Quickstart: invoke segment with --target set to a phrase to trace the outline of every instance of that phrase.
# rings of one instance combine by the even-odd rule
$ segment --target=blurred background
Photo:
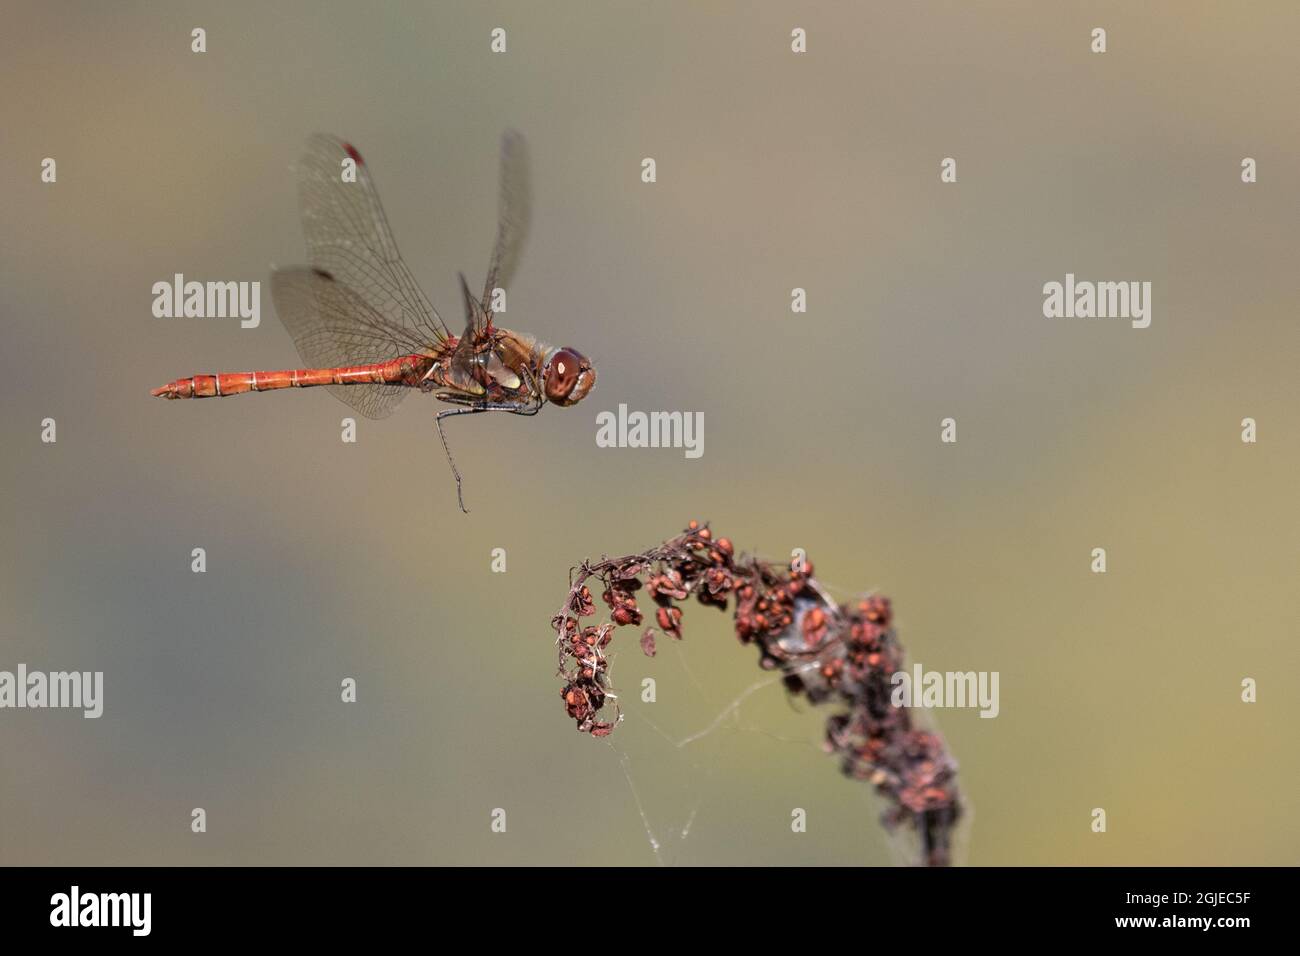
[[[550,624],[577,561],[649,547],[698,517],[745,549],[778,558],[801,546],[842,597],[875,588],[892,597],[908,657],[930,669],[1000,671],[1001,714],[939,713],[974,811],[966,860],[973,864],[1295,864],[1299,507],[1297,503],[1297,59],[1300,7],[1279,3],[1032,4],[556,3],[8,4],[0,40],[2,224],[0,228],[0,430],[5,532],[0,550],[0,668],[104,670],[106,712],[0,711],[0,862],[8,864],[889,864],[895,860],[866,787],[846,781],[818,747],[825,712],[790,705],[715,611],[687,611],[684,642],[647,660],[621,631],[613,673],[629,717],[608,743],[577,734],[561,708]],[[322,389],[179,404],[150,399],[148,389],[190,373],[295,367],[300,362],[269,301],[268,270],[304,260],[292,164],[314,130],[346,136],[367,156],[404,257],[449,322],[461,320],[456,271],[480,285],[495,227],[498,136],[512,125],[530,138],[535,219],[504,323],[588,354],[600,380],[580,407],[449,423],[471,515],[461,515],[425,395],[341,443],[343,406]],[[1042,285],[1065,277],[1152,282],[1153,324],[1043,318]],[[186,279],[263,281],[263,323],[152,317],[152,284]],[[704,412],[704,452],[597,448],[595,414],[618,408]],[[808,30],[808,54],[790,53],[792,28]],[[1108,29],[1108,53],[1089,52],[1094,26]],[[1092,548],[1107,548],[1109,572],[1090,573]],[[1239,701],[1242,678],[1258,680],[1259,703]],[[657,679],[657,702],[638,703],[642,678]],[[208,833],[190,833],[191,808],[207,810]],[[57,159],[58,184],[40,182],[42,158]],[[808,313],[790,313],[792,288],[807,289]],[[1259,183],[1240,183],[1245,156],[1258,160]],[[358,703],[339,702],[343,678],[358,680]],[[958,420],[958,444],[938,440],[946,416]],[[940,160],[952,156],[959,182],[940,184]],[[1258,444],[1240,442],[1245,416],[1258,420]],[[1092,808],[1108,811],[1108,833],[1090,832]],[[808,811],[808,833],[790,832],[793,807]],[[657,160],[658,183],[640,182],[642,158]],[[489,52],[494,27],[507,30],[507,54]],[[190,572],[192,548],[206,548],[208,572]],[[194,27],[207,30],[207,53],[189,51]],[[57,420],[57,444],[40,442],[45,417]],[[492,548],[506,549],[507,572],[491,572]],[[507,810],[507,833],[490,831],[493,809]]]

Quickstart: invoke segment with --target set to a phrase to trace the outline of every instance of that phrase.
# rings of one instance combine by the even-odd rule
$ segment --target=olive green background
[[[648,661],[622,632],[613,672],[630,717],[607,744],[576,734],[562,711],[549,620],[579,559],[647,547],[699,517],[746,549],[780,557],[801,546],[844,597],[874,587],[893,597],[908,656],[929,668],[1000,671],[1001,715],[939,714],[975,810],[967,858],[973,864],[1295,864],[1299,542],[1296,248],[1300,138],[1295,118],[1300,10],[1294,3],[345,4],[7,4],[0,40],[0,294],[1,668],[104,670],[106,713],[0,711],[0,863],[654,864],[646,820],[671,864],[889,864],[897,858],[874,820],[881,807],[817,748],[823,713],[792,705],[763,676],[716,611],[687,610],[685,642]],[[270,266],[304,258],[291,165],[313,130],[348,136],[367,155],[405,258],[450,322],[460,318],[456,270],[480,284],[494,228],[497,137],[509,125],[531,143],[536,215],[505,323],[583,350],[600,370],[594,393],[576,408],[450,422],[471,515],[460,515],[426,395],[342,444],[343,406],[322,390],[179,404],[150,399],[148,389],[182,375],[298,365],[265,286]],[[1043,318],[1042,285],[1065,277],[1153,282],[1153,325]],[[706,453],[597,448],[595,414],[619,406],[704,412]],[[186,278],[263,281],[263,323],[151,317],[152,283]],[[1092,27],[1108,28],[1109,53],[1088,52]],[[1091,548],[1108,549],[1108,574],[1089,573]],[[943,417],[958,419],[958,444],[939,443]],[[809,53],[789,52],[792,27],[808,30]],[[1259,161],[1259,183],[1240,183],[1243,156]],[[938,182],[945,156],[958,159],[958,184]],[[207,809],[208,833],[190,833],[190,808]],[[1239,702],[1242,678],[1258,680],[1259,703]],[[508,54],[488,52],[495,26],[508,30]],[[793,287],[808,289],[808,314],[789,311]],[[190,29],[207,29],[208,53],[190,53]],[[1258,444],[1239,441],[1243,417],[1259,421]],[[191,548],[207,549],[208,572],[190,573]],[[346,676],[359,681],[358,704],[338,700]],[[40,443],[42,418],[57,419],[58,443]],[[657,703],[638,703],[644,677],[657,679]],[[658,183],[639,182],[645,156],[658,160]],[[1108,833],[1089,831],[1093,807],[1107,809]],[[57,185],[38,178],[45,156],[58,160]],[[794,807],[808,811],[808,833],[790,832]],[[507,549],[508,572],[490,572],[496,547]],[[489,831],[496,807],[507,810],[507,833]]]

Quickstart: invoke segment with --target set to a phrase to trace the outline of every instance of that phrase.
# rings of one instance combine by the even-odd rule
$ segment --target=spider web
[[[736,684],[722,680],[713,688],[701,680],[689,657],[712,657],[698,646],[731,629],[714,622],[687,631],[691,647],[660,636],[658,656],[652,661],[626,646],[611,658],[612,689],[624,718],[616,732],[604,740],[616,759],[627,791],[629,811],[638,815],[651,859],[659,866],[712,861],[695,858],[692,839],[716,812],[727,812],[726,802],[746,799],[724,777],[726,752],[755,744],[763,751],[780,746],[804,748],[815,752],[810,772],[827,776],[810,784],[818,798],[843,799],[860,822],[846,838],[862,842],[866,864],[920,865],[922,854],[919,836],[904,826],[888,832],[879,822],[887,803],[873,793],[869,783],[839,777],[839,758],[826,754],[822,745],[826,718],[843,707],[832,702],[815,707],[786,693],[782,672],[764,672],[734,691],[719,688]],[[954,842],[954,862],[964,864],[973,811],[967,795]],[[732,669],[755,666],[753,660],[732,645],[724,647],[718,661],[710,660],[708,674],[716,673],[713,664]],[[640,681],[648,676],[656,680],[657,703],[642,703]],[[937,731],[932,712],[913,709],[916,726]],[[629,658],[641,660],[640,666],[630,666]],[[883,852],[871,851],[883,841]],[[829,786],[838,777],[842,787]]]
[[[623,694],[619,701],[624,718],[618,730],[604,741],[616,758],[628,795],[627,802],[640,819],[651,859],[661,867],[684,863],[691,856],[690,845],[696,826],[717,810],[725,785],[720,782],[717,756],[732,744],[734,734],[752,735],[767,744],[784,744],[819,750],[816,735],[797,736],[771,729],[765,721],[752,719],[746,710],[785,697],[781,673],[764,673],[730,697],[707,688],[686,658],[692,649],[661,639],[657,660],[647,661],[632,674],[627,658],[640,652],[624,650],[623,668],[613,665],[614,692]],[[658,703],[645,703],[640,700],[640,681],[648,676],[656,680]],[[694,699],[681,707],[683,694]],[[834,767],[827,762],[826,773],[834,773]],[[790,712],[783,706],[778,709],[787,717]]]

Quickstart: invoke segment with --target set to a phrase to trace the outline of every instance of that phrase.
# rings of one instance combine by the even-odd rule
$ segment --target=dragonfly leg
[[[469,513],[463,502],[462,485],[462,478],[456,466],[446,438],[442,423],[444,418],[463,414],[472,414],[486,410],[478,407],[466,407],[441,411],[436,416],[436,423],[446,456],[452,471],[456,484],[459,507],[463,513]]]
[[[543,391],[537,387],[537,383],[531,371],[525,366],[523,370],[526,382],[529,398],[527,405],[515,408],[513,413],[528,416],[532,416],[538,413],[544,403]]]
[[[469,513],[463,502],[462,485],[462,478],[458,470],[446,439],[442,423],[443,419],[454,416],[494,411],[504,411],[516,414],[535,415],[541,406],[540,402],[530,410],[514,403],[485,403],[445,410],[437,413],[435,420],[443,446],[457,486],[458,504],[463,513]]]

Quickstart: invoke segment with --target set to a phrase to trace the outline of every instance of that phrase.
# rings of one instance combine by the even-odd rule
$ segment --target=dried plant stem
[[[682,534],[644,552],[582,564],[571,573],[569,594],[551,623],[557,634],[565,709],[580,731],[599,737],[612,733],[621,717],[614,701],[615,719],[599,719],[600,712],[611,699],[606,652],[616,627],[641,625],[643,618],[634,593],[644,587],[655,606],[655,625],[641,636],[642,651],[653,657],[658,632],[681,640],[682,604],[693,595],[700,603],[734,611],[734,629],[741,643],[758,646],[762,668],[782,672],[787,690],[816,704],[835,699],[845,708],[827,719],[826,750],[839,755],[845,775],[870,782],[888,803],[881,821],[890,832],[907,827],[919,837],[922,865],[942,866],[951,864],[952,836],[963,809],[955,778],[956,766],[938,734],[916,727],[908,708],[891,703],[891,676],[904,667],[903,650],[895,637],[889,600],[877,595],[838,605],[815,579],[811,562],[797,561],[786,567],[753,557],[736,557],[730,540],[715,537],[707,526],[693,521]],[[588,582],[595,578],[602,584],[602,598],[611,611],[608,623],[582,626],[581,619],[597,613]]]

